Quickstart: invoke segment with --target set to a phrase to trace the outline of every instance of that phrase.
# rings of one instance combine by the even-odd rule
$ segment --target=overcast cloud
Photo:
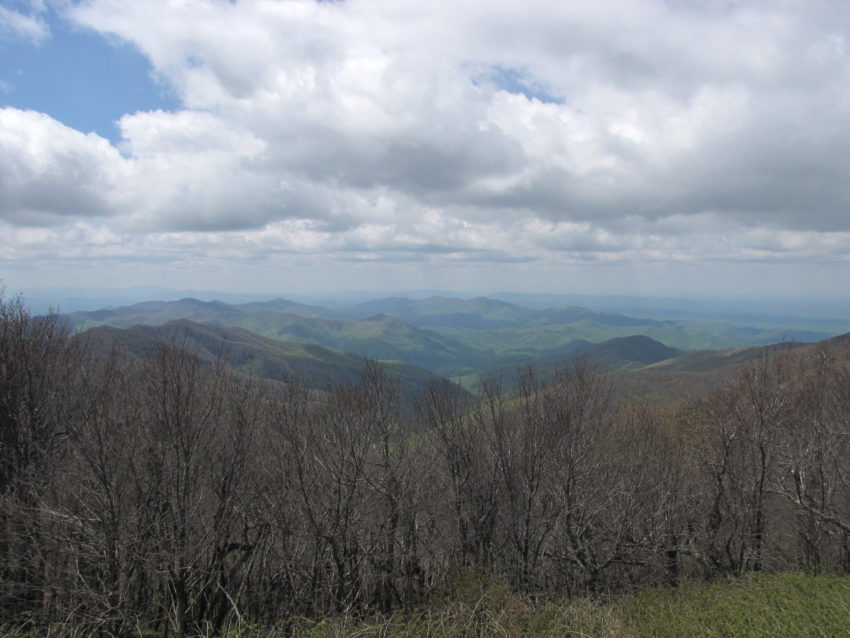
[[[591,263],[641,269],[649,264],[732,264],[803,264],[812,271],[832,263],[836,283],[846,276],[850,247],[850,4],[841,1],[507,0],[351,0],[317,2],[313,0],[91,0],[61,5],[70,24],[134,46],[149,60],[156,80],[179,97],[180,110],[127,113],[119,120],[120,142],[70,128],[45,114],[11,107],[0,109],[0,257],[7,268],[99,267],[142,262],[199,271],[229,266],[251,278],[251,264],[321,270],[334,288],[334,268],[355,262],[404,264],[414,287],[418,268],[460,268],[465,263],[493,263],[492,274],[535,263],[528,277]],[[51,37],[40,3],[21,3],[13,9],[0,8],[0,35],[37,41]]]

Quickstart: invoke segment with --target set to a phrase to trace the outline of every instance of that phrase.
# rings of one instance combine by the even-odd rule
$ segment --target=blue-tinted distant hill
[[[577,306],[533,308],[505,301],[483,297],[468,299],[449,297],[434,297],[423,299],[392,297],[339,308],[339,313],[354,317],[362,317],[383,313],[417,327],[436,331],[481,350],[489,350],[506,355],[546,356],[564,349],[577,339],[597,343],[614,338],[642,334],[672,346],[687,350],[766,344],[781,341],[798,341],[815,342],[832,336],[829,332],[792,328],[782,325],[751,326],[713,321],[655,319],[594,310]]]
[[[341,308],[340,312],[355,317],[382,313],[419,327],[434,327],[459,328],[480,330],[527,326],[572,323],[580,321],[591,321],[613,326],[633,326],[659,323],[610,313],[603,313],[579,307],[556,307],[544,309],[534,309],[503,301],[481,297],[466,299],[450,297],[433,297],[425,299],[385,298]]]
[[[277,299],[271,302],[230,305],[217,301],[205,302],[194,299],[182,299],[174,302],[147,302],[116,309],[74,313],[64,316],[77,331],[103,325],[125,328],[138,325],[154,326],[178,319],[187,319],[202,324],[226,327],[238,327],[269,338],[306,344],[313,344],[346,351],[374,359],[398,361],[434,371],[451,372],[477,365],[490,356],[489,350],[480,351],[449,337],[420,329],[386,315],[378,315],[358,320],[323,317],[316,314],[324,309]]]
[[[317,389],[324,390],[343,382],[356,379],[364,369],[367,360],[361,355],[312,344],[295,343],[264,337],[240,328],[215,326],[182,319],[171,321],[161,325],[138,325],[128,328],[104,326],[93,328],[78,335],[96,352],[106,353],[114,349],[124,354],[144,360],[153,356],[159,343],[184,345],[203,360],[209,363],[220,361],[238,372],[277,382],[297,382]],[[385,362],[386,369],[391,375],[399,378],[408,396],[421,392],[428,383],[436,380],[435,375],[423,369],[396,362]]]
[[[782,328],[742,326],[729,323],[647,319],[577,307],[532,308],[483,297],[469,299],[442,297],[415,299],[393,297],[332,309],[282,299],[236,304],[187,298],[168,302],[146,302],[118,308],[64,315],[77,331],[105,324],[118,327],[162,324],[179,318],[205,324],[242,328],[270,338],[335,348],[378,359],[399,361],[451,376],[462,376],[472,380],[484,370],[515,366],[550,357],[561,356],[584,344],[599,344],[614,339],[642,335],[672,348],[687,351],[761,345],[785,341],[816,342],[832,335],[826,333]]]
[[[200,322],[217,321],[225,325],[236,325],[247,316],[263,312],[274,313],[286,312],[307,317],[326,316],[333,313],[322,307],[306,305],[283,299],[277,299],[265,302],[253,302],[242,304],[228,304],[217,300],[203,301],[193,298],[185,298],[174,301],[148,301],[120,307],[93,311],[78,311],[64,316],[77,330],[102,325],[109,325],[117,327],[128,327],[139,324],[146,325],[155,325],[178,319],[188,319]]]
[[[450,297],[432,297],[425,299],[387,298],[371,301],[341,308],[340,311],[352,317],[364,317],[376,314],[385,314],[418,327],[444,326],[480,330],[520,325],[529,321],[537,314],[536,310],[505,302],[481,297],[470,299],[465,299]]]

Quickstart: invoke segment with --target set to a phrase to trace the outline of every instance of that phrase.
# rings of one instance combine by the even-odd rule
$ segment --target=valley
[[[533,367],[544,379],[577,359],[591,360],[604,371],[617,374],[624,396],[647,396],[669,401],[705,392],[738,364],[759,357],[765,347],[782,343],[788,348],[829,339],[843,329],[850,330],[850,323],[836,319],[748,316],[762,323],[750,325],[712,320],[638,317],[574,306],[533,307],[485,297],[467,298],[436,296],[424,298],[393,297],[323,306],[282,299],[233,303],[185,298],[172,301],[151,301],[113,308],[69,313],[61,318],[77,333],[86,334],[104,350],[109,342],[137,355],[152,350],[151,342],[182,337],[203,345],[209,359],[216,352],[243,373],[279,380],[300,373],[311,386],[328,385],[353,376],[365,357],[378,361],[417,390],[433,375],[445,376],[472,392],[486,379],[498,377],[511,388],[519,368]]]

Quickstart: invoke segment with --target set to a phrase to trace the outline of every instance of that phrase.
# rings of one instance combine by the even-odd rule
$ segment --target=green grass
[[[850,636],[850,578],[819,576],[786,573],[777,575],[754,575],[738,580],[686,586],[676,589],[661,589],[647,590],[620,604],[620,616],[629,631],[626,636],[655,637],[751,637],[822,636],[827,637]]]
[[[803,636],[828,637],[850,636],[850,578],[787,573],[775,575],[756,575],[711,583],[689,583],[677,588],[653,588],[611,600],[585,598],[568,601],[534,601],[511,593],[501,586],[490,586],[477,596],[461,595],[459,600],[448,600],[417,610],[369,620],[329,619],[318,622],[302,621],[293,635],[299,638],[411,638],[517,636],[536,638],[562,637],[663,638],[687,637],[780,638]],[[270,637],[277,634],[266,631],[249,638]]]
[[[293,619],[284,627],[273,628],[247,625],[231,629],[227,638],[449,638],[527,637],[531,638],[584,637],[637,638],[717,637],[742,638],[835,637],[850,636],[850,578],[785,573],[774,575],[756,575],[708,583],[687,583],[677,588],[647,588],[636,593],[611,599],[535,600],[512,593],[502,584],[473,575],[456,581],[452,594],[417,609],[363,619],[338,617],[321,620]],[[88,638],[89,633],[64,625],[30,632],[0,629],[0,635],[18,638],[41,636]],[[143,638],[153,638],[153,634],[142,632]]]

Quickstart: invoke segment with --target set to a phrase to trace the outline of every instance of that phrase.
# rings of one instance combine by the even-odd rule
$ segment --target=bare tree
[[[446,515],[451,522],[446,535],[449,539],[447,560],[456,567],[468,568],[473,566],[486,567],[492,563],[494,535],[498,496],[498,472],[493,461],[491,435],[493,422],[504,418],[504,403],[500,383],[494,379],[485,383],[483,394],[471,402],[456,385],[444,380],[428,386],[419,403],[420,417],[434,445],[438,471],[434,479],[440,487],[434,494],[444,502]]]
[[[830,562],[837,563],[843,571],[850,571],[850,447],[850,427],[847,415],[850,411],[850,399],[846,390],[850,385],[850,353],[845,343],[817,346],[811,353],[796,358],[795,379],[797,383],[793,418],[789,420],[775,490],[797,509],[799,537],[802,545],[804,563],[811,569],[820,569]],[[828,561],[827,554],[838,540],[839,556]]]
[[[140,442],[140,406],[137,400],[135,378],[114,354],[100,365],[91,365],[86,369],[84,386],[87,400],[68,444],[68,455],[61,481],[55,483],[43,508],[51,521],[51,542],[58,549],[54,561],[62,570],[56,594],[66,615],[73,615],[79,625],[106,629],[113,635],[122,636],[144,618],[151,593],[146,587],[144,556],[139,550],[144,540],[140,504],[128,489],[133,480],[133,471]]]
[[[706,407],[708,445],[706,463],[713,487],[712,503],[707,525],[708,555],[714,569],[739,573],[763,568],[765,564],[765,548],[769,527],[771,485],[774,481],[781,447],[781,438],[794,405],[788,353],[780,353],[772,356],[766,355],[756,362],[739,369],[730,382],[713,394]]]
[[[239,597],[264,527],[250,520],[252,496],[241,489],[252,469],[249,464],[254,448],[260,401],[254,386],[226,374],[220,366],[209,369],[183,344],[161,345],[154,359],[144,367],[141,380],[141,398],[146,409],[142,416],[142,433],[132,489],[144,510],[144,543],[149,574],[161,574],[163,611],[179,637],[199,630],[217,631],[231,613],[239,616]]]
[[[557,409],[559,392],[556,386],[543,387],[534,370],[530,368],[521,372],[518,379],[518,399],[506,417],[501,416],[492,420],[495,459],[500,475],[504,498],[501,520],[506,536],[510,541],[509,562],[512,582],[522,589],[535,589],[540,586],[536,581],[541,556],[559,515],[559,501],[552,490],[562,435],[566,432]]]
[[[44,556],[42,498],[57,472],[61,471],[62,457],[70,429],[77,418],[83,396],[78,383],[78,372],[82,354],[81,344],[70,339],[69,331],[54,312],[41,317],[31,315],[20,297],[6,300],[0,287],[0,584],[0,606],[8,619],[23,611],[30,613],[49,613],[50,598],[45,597],[45,579],[50,568]]]
[[[601,586],[603,573],[616,560],[619,544],[622,540],[622,530],[614,529],[602,534],[603,519],[621,506],[616,500],[610,481],[609,471],[615,462],[601,444],[611,423],[607,417],[611,392],[610,381],[587,362],[579,361],[559,374],[551,390],[551,410],[560,430],[554,487],[559,513],[557,532],[558,538],[551,555],[563,567],[565,579],[562,583],[569,589],[578,586],[596,590]],[[577,579],[570,578],[569,574],[577,574]],[[614,520],[615,524],[621,520],[618,515]]]

